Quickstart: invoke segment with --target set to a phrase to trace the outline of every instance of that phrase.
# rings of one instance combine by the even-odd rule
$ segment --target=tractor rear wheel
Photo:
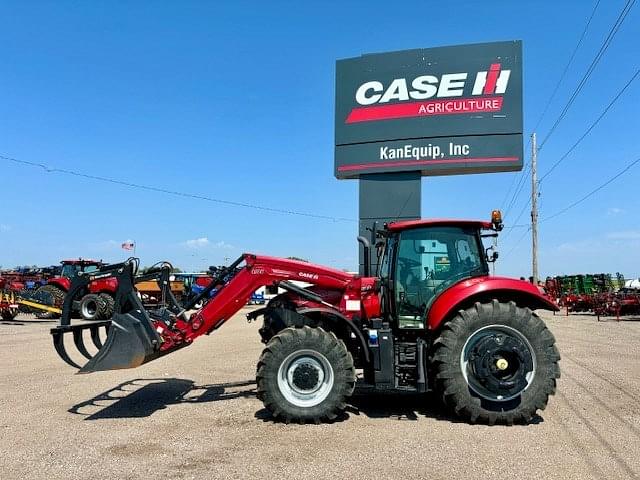
[[[305,326],[300,328],[288,327],[273,336],[264,349],[257,366],[257,395],[274,418],[281,419],[286,422],[315,423],[334,420],[346,407],[346,402],[353,392],[355,384],[355,371],[352,357],[343,341],[339,340],[334,334],[323,329]]]
[[[96,294],[88,294],[81,298],[80,305],[80,313],[83,320],[93,321],[98,320],[102,318],[101,314],[104,309],[104,301]]]
[[[45,292],[44,296],[51,299],[54,307],[62,308],[64,298],[66,294],[64,290],[54,285],[47,284],[39,288],[38,288],[36,292]],[[36,318],[41,319],[50,319],[59,318],[60,314],[46,311],[42,311],[35,314]]]
[[[115,301],[114,297],[109,294],[104,292],[99,294],[100,299],[103,301],[102,310],[101,308],[100,317],[102,319],[109,319],[113,317],[115,306]]]
[[[493,299],[493,303],[476,303],[473,307],[461,311],[444,326],[434,345],[432,360],[436,381],[436,388],[446,405],[458,416],[473,423],[503,424],[524,423],[530,422],[538,410],[546,408],[549,395],[555,394],[556,380],[561,376],[558,364],[560,356],[555,346],[555,339],[542,320],[529,309],[517,307],[514,302],[503,303]]]

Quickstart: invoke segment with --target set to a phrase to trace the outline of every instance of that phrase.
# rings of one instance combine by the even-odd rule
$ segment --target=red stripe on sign
[[[496,112],[502,110],[503,100],[503,96],[491,96],[493,97],[472,98],[453,100],[436,100],[424,102],[416,102],[374,106],[366,107],[358,107],[351,110],[345,122],[346,124],[370,121],[413,117],[447,115],[476,113],[483,112]]]
[[[501,68],[501,64],[491,64],[489,71],[487,75],[485,86],[482,94],[489,95],[495,93],[496,84]]]
[[[381,162],[365,164],[356,164],[339,166],[337,171],[345,171],[364,170],[374,168],[380,168],[414,166],[437,164],[449,164],[472,163],[501,163],[518,161],[519,157],[479,157],[477,158],[451,159],[433,160],[412,160],[392,162]]]

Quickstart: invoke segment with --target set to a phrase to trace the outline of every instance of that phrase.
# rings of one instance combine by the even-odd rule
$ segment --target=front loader
[[[290,422],[318,422],[332,420],[344,409],[356,383],[356,371],[360,371],[358,382],[378,390],[422,392],[434,390],[453,413],[470,422],[513,424],[529,422],[538,410],[544,409],[560,375],[554,337],[534,311],[538,309],[557,310],[557,306],[541,295],[536,287],[524,281],[489,275],[488,263],[498,258],[483,247],[483,237],[495,237],[502,226],[499,212],[494,212],[491,222],[456,220],[421,220],[390,223],[376,233],[376,250],[379,254],[377,275],[371,276],[368,264],[363,277],[300,261],[249,254],[244,254],[229,266],[218,270],[208,286],[186,305],[179,305],[168,287],[171,266],[166,263],[146,274],[158,282],[166,302],[155,310],[145,310],[135,290],[136,258],[75,277],[69,293],[99,278],[116,277],[118,281],[113,318],[104,321],[72,323],[70,300],[64,304],[60,325],[52,329],[55,348],[63,359],[82,373],[136,367],[189,345],[199,336],[213,332],[240,310],[260,286],[275,285],[284,290],[264,307],[247,313],[248,321],[263,319],[259,332],[265,347],[257,365],[257,394],[274,417]],[[82,366],[67,354],[64,338],[70,335],[77,349],[88,361]],[[370,244],[361,237],[367,259],[370,263]],[[199,310],[190,310],[201,301],[205,303]],[[89,336],[94,347],[84,345]]]

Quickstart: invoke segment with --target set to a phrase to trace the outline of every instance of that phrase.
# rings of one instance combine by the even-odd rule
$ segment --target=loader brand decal
[[[299,272],[298,275],[300,277],[311,280],[316,280],[319,278],[318,274],[315,274],[303,272]]]
[[[412,171],[418,170],[424,175],[446,175],[520,170],[522,166],[522,47],[519,41],[502,42],[423,49],[368,55],[338,61],[336,70],[335,175],[339,178],[357,178],[360,174]]]
[[[484,98],[465,98],[454,100],[410,101],[437,98],[462,97],[471,75],[467,73],[444,74],[439,78],[433,75],[421,75],[410,81],[404,78],[394,79],[386,89],[381,81],[368,81],[359,86],[355,93],[355,102],[365,107],[357,107],[351,110],[345,121],[349,123],[431,115],[447,115],[486,112],[498,112],[502,109],[503,101],[502,94],[506,92],[511,70],[501,70],[501,64],[497,63],[491,65],[488,71],[476,72],[470,96],[484,95]],[[384,105],[395,100],[399,103]]]

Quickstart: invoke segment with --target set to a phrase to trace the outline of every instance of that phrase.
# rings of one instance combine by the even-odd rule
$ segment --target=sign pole
[[[537,285],[538,279],[538,257],[537,253],[538,245],[537,231],[538,221],[538,216],[537,199],[538,195],[537,188],[537,150],[536,133],[534,132],[531,136],[532,154],[531,165],[532,173],[531,182],[532,180],[531,201],[532,208],[531,211],[531,221],[532,243],[532,281],[534,285]]]

